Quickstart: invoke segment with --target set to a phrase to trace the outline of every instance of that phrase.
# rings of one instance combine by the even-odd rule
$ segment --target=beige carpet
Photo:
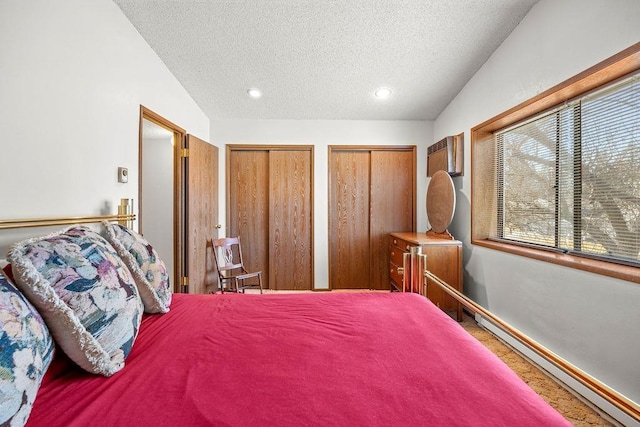
[[[551,378],[547,374],[524,358],[488,331],[478,325],[473,318],[466,315],[461,324],[468,332],[499,357],[535,391],[568,420],[576,426],[609,426],[613,425]]]

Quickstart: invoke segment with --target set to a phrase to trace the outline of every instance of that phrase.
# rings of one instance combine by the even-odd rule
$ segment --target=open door
[[[206,293],[217,288],[217,279],[210,240],[217,237],[219,227],[218,220],[218,148],[192,135],[187,135],[182,153],[183,162],[184,190],[184,237],[183,245],[185,256],[183,278],[183,292],[194,293]]]

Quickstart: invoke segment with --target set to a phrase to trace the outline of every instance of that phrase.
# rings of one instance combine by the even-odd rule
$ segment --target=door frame
[[[173,235],[174,249],[173,253],[174,263],[173,292],[180,292],[182,287],[181,283],[184,276],[184,232],[182,224],[184,224],[183,199],[184,195],[183,190],[184,185],[183,181],[181,161],[181,153],[186,140],[186,131],[182,128],[146,107],[140,104],[139,127],[139,149],[138,156],[139,160],[138,169],[138,218],[142,218],[142,214],[144,207],[142,202],[143,158],[143,120],[147,120],[174,133],[173,174],[173,180],[174,184],[173,193],[173,210],[174,214]],[[142,221],[139,221],[138,226],[139,234],[143,233]]]

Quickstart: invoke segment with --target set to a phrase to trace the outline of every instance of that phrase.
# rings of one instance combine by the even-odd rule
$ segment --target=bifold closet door
[[[240,235],[246,264],[252,269],[263,271],[263,284],[265,288],[283,290],[309,290],[313,288],[312,216],[312,148],[254,148],[239,147],[228,151],[228,178],[229,198],[228,207],[229,235]]]
[[[413,231],[415,224],[415,147],[331,147],[330,153],[329,244],[329,276],[331,289],[389,289],[388,252],[386,236],[393,231]]]

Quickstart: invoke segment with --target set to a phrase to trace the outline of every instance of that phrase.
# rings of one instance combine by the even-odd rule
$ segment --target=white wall
[[[143,144],[142,199],[137,204],[143,208],[139,219],[140,229],[146,240],[152,243],[159,256],[165,264],[169,276],[173,281],[174,275],[174,237],[173,233],[174,221],[174,200],[172,196],[174,188],[174,133],[167,130],[145,119],[143,123]],[[163,136],[149,136],[150,130],[155,133],[160,132],[166,134]]]
[[[138,132],[140,103],[206,141],[209,135],[209,120],[111,0],[1,0],[0,5],[0,134],[2,138],[0,156],[0,177],[2,184],[0,219],[60,216],[80,216],[115,212],[120,198],[133,198],[138,204]],[[4,231],[0,236],[0,258],[4,257],[7,243],[14,239],[14,233]],[[130,176],[128,185],[117,183],[117,166],[128,167]]]
[[[465,293],[530,336],[611,387],[635,401],[640,403],[640,309],[640,285],[622,281],[470,245],[470,207],[471,187],[470,164],[470,129],[504,111],[571,77],[622,50],[640,41],[640,2],[636,0],[543,0],[536,5],[508,38],[476,74],[434,123],[434,140],[465,130],[465,176],[455,179],[458,201],[456,215],[450,231],[464,242]]]
[[[417,145],[417,231],[426,231],[427,225],[425,204],[426,190],[426,147],[433,142],[433,122],[417,121],[384,121],[286,120],[211,120],[211,142],[219,147],[229,144],[283,144],[314,145],[314,236],[315,288],[319,289],[328,288],[328,240],[328,145]],[[226,230],[224,216],[226,211],[225,200],[225,152],[223,148],[220,152],[220,192],[221,197],[219,211],[223,226],[222,230]]]

